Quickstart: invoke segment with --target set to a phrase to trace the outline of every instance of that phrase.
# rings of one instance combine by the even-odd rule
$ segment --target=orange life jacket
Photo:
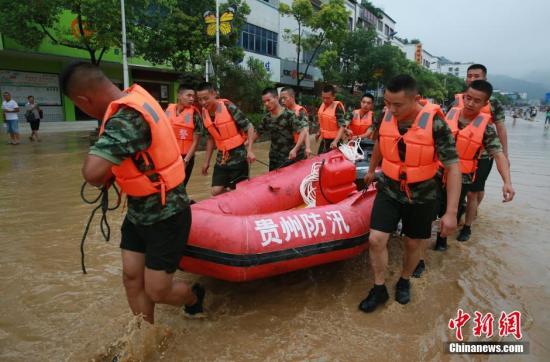
[[[236,123],[227,108],[225,102],[229,103],[229,101],[225,99],[218,99],[217,102],[214,121],[212,121],[209,111],[205,108],[203,111],[203,120],[205,128],[207,129],[212,136],[216,144],[216,147],[226,155],[228,151],[240,146],[245,142],[245,137],[240,133]]]
[[[181,155],[187,155],[192,145],[195,128],[194,120],[193,119],[195,112],[199,112],[194,106],[186,107],[178,114],[177,111],[177,104],[169,104],[165,112],[171,123],[180,151]]]
[[[449,110],[445,119],[456,141],[456,148],[460,163],[460,171],[464,174],[471,174],[476,172],[478,160],[478,157],[483,146],[483,139],[487,125],[489,124],[491,118],[490,114],[481,112],[478,116],[463,129],[459,129],[458,124],[463,109],[455,106]]]
[[[290,110],[295,112],[296,117],[298,117],[300,116],[300,112],[302,109],[305,113],[307,117],[308,115],[308,113],[305,107],[302,106],[295,103],[294,107]],[[299,138],[300,132],[295,132],[293,135],[294,143],[297,143]]]
[[[418,114],[410,129],[402,136],[400,135],[397,121],[388,110],[385,114],[379,130],[379,140],[380,150],[383,156],[382,165],[382,170],[385,175],[393,180],[401,182],[401,188],[407,195],[410,200],[410,192],[408,184],[429,180],[435,176],[438,169],[438,163],[433,136],[433,120],[435,116],[444,117],[439,106],[432,104],[426,104]],[[402,138],[405,145],[405,162],[401,161],[399,154],[398,143]]]
[[[324,103],[322,103],[318,111],[318,115],[320,126],[321,137],[324,139],[335,139],[338,133],[339,127],[337,122],[336,113],[336,109],[339,105],[345,112],[345,109],[342,103],[338,101],[333,101],[329,107],[326,107]]]
[[[185,170],[170,123],[163,110],[154,98],[140,86],[135,84],[124,91],[127,95],[110,103],[105,113],[100,130],[100,134],[104,133],[105,126],[111,117],[122,107],[132,108],[140,113],[149,126],[151,133],[151,144],[147,150],[140,152],[133,157],[127,158],[118,166],[113,166],[112,171],[122,191],[130,196],[143,197],[157,193],[161,193],[161,201],[164,206],[166,192],[178,186],[185,180]],[[152,163],[155,168],[145,173],[141,172],[135,165],[134,159],[143,159],[146,164]],[[148,176],[158,174],[158,181],[152,181]]]
[[[372,111],[368,111],[367,114],[362,117],[360,115],[360,109],[353,110],[353,116],[349,128],[353,133],[353,135],[358,136],[364,134],[367,130],[372,124],[373,119],[373,115]]]
[[[464,93],[460,93],[455,95],[455,100],[453,104],[453,108],[454,107],[464,108]],[[480,112],[483,113],[488,114],[492,116],[491,105],[489,101],[481,110]],[[491,117],[491,119],[491,124],[493,121]]]

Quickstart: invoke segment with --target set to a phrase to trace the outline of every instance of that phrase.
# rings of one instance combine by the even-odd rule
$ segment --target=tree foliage
[[[240,64],[236,64],[223,55],[218,56],[214,55],[212,59],[215,67],[218,71],[211,81],[215,84],[220,83],[220,93],[222,97],[228,97],[241,108],[244,113],[262,113],[263,107],[260,95],[263,89],[273,86],[269,74],[266,70],[262,62],[253,58],[249,58],[245,65]]]
[[[88,52],[92,63],[99,64],[108,49],[121,46],[121,17],[119,0],[52,0],[44,1],[22,0],[0,0],[0,32],[28,48],[35,49],[46,39],[54,44]],[[127,26],[135,23],[142,14],[147,0],[134,0],[126,3],[125,13],[126,11]],[[60,22],[62,16],[68,13],[74,14],[74,24],[68,27]]]
[[[334,42],[332,48],[323,50],[316,63],[322,71],[324,80],[330,83],[342,85],[351,89],[358,83],[362,84],[366,82],[364,65],[365,61],[370,58],[375,46],[376,35],[374,30],[367,30],[358,28],[352,32],[347,32],[340,42]]]
[[[370,1],[366,0],[362,0],[361,2],[361,6],[368,10],[378,18],[381,19],[383,16],[383,10],[373,5]]]
[[[343,0],[330,0],[322,5],[318,11],[314,10],[309,0],[293,0],[291,6],[284,4],[280,4],[279,10],[282,15],[293,17],[297,23],[297,29],[285,29],[285,37],[296,46],[296,51],[297,55],[296,60],[297,86],[299,89],[301,82],[318,54],[324,49],[332,53],[319,56],[322,58],[329,58],[334,56],[334,44],[340,43],[346,35],[348,16],[348,12],[345,7]],[[305,60],[306,64],[305,69],[301,72],[300,65],[300,56],[304,51],[308,51],[312,54]]]
[[[215,0],[157,0],[154,5],[150,7],[147,16],[140,20],[140,24],[132,35],[136,45],[136,51],[147,60],[155,64],[170,64],[174,70],[185,72],[202,72],[208,55],[215,53],[215,37],[211,37],[206,34],[206,25],[202,15],[207,11],[215,12]],[[233,23],[233,31],[227,36],[220,35],[220,45],[225,57],[231,59],[236,62],[240,62],[243,58],[243,50],[237,46],[240,30],[246,21],[246,17],[250,12],[249,6],[242,0],[231,0],[220,5],[220,15],[230,6],[235,6],[237,10]]]

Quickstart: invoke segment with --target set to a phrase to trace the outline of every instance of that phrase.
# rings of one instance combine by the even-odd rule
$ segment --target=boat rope
[[[364,159],[364,153],[360,145],[360,138],[352,140],[346,143],[341,144],[338,148],[342,153],[349,161],[353,162]]]
[[[88,183],[86,181],[81,185],[80,195],[82,200],[87,204],[94,204],[99,203],[92,211],[88,220],[80,243],[81,261],[81,267],[84,274],[88,274],[85,267],[85,259],[84,244],[92,221],[96,213],[100,208],[102,213],[100,221],[100,229],[105,241],[110,241],[110,226],[107,219],[107,212],[117,209],[121,203],[121,193],[114,183],[112,186],[117,196],[117,200],[114,206],[109,207],[109,189],[111,185],[107,185],[100,187],[98,196],[94,199],[87,199],[84,194],[85,187]]]
[[[316,162],[312,164],[312,165],[310,174],[305,177],[302,181],[300,185],[300,193],[305,204],[306,204],[306,208],[316,207],[316,192],[314,183],[319,181],[319,170],[321,166],[322,162]]]
[[[257,162],[269,168],[269,164],[265,162],[258,159],[256,159],[256,163]]]

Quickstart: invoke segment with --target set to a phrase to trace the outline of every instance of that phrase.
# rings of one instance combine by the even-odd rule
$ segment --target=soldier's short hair
[[[375,100],[374,96],[370,93],[366,93],[364,94],[363,95],[361,99],[365,98],[366,97],[371,99],[373,103]]]
[[[265,88],[262,92],[262,96],[264,95],[271,94],[274,98],[278,97],[278,93],[276,89],[272,87],[267,87],[269,88]]]
[[[216,90],[215,86],[212,83],[208,82],[204,82],[200,84],[199,85],[196,90],[198,92],[206,90],[210,92],[215,92]]]
[[[323,85],[322,92],[327,93],[331,92],[329,93],[335,94],[336,92],[335,87],[332,85],[328,84],[324,86]]]
[[[405,91],[405,93],[417,95],[418,91],[417,84],[415,79],[409,75],[405,74],[401,74],[396,76],[389,81],[385,88],[388,92],[396,93],[401,91]]]
[[[101,69],[96,65],[82,61],[76,61],[66,66],[62,71],[60,75],[60,80],[61,88],[63,93],[70,96],[73,92],[79,88],[94,89],[97,85],[102,84],[108,81],[110,82]]]
[[[493,89],[492,84],[484,80],[479,79],[471,82],[467,89],[474,89],[478,91],[482,92],[487,95],[487,99],[489,99],[493,93]]]
[[[282,88],[281,92],[287,92],[289,95],[294,96],[295,96],[295,92],[294,88],[290,87],[286,87]]]
[[[188,84],[180,84],[178,88],[178,93],[188,90],[196,91],[192,85]]]
[[[480,64],[471,64],[467,69],[467,71],[474,70],[482,70],[485,76],[487,73],[487,69],[484,65]]]

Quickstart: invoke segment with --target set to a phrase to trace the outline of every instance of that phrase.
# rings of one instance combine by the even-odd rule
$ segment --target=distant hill
[[[526,75],[521,77],[522,79],[533,82],[542,84],[543,85],[550,91],[550,69],[548,70],[540,70],[532,71]]]
[[[546,86],[540,83],[514,78],[508,76],[500,75],[491,75],[489,79],[495,89],[503,90],[508,91],[523,92],[527,92],[528,99],[539,99],[544,98],[544,94],[547,92],[550,92],[550,86]]]

